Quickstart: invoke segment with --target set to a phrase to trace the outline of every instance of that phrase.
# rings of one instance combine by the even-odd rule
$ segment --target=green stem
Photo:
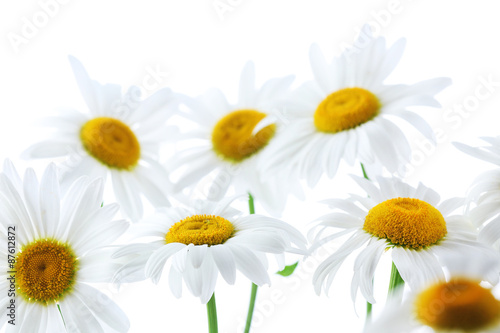
[[[251,214],[255,214],[255,211],[254,200],[253,196],[249,193],[249,197],[248,201],[249,207],[249,213]]]
[[[217,314],[215,296],[215,292],[207,304],[207,311],[208,321],[209,333],[218,333],[218,327]]]
[[[372,308],[372,304],[369,302],[367,302],[366,305],[366,321],[368,322],[370,320],[371,316]]]
[[[66,326],[66,324],[64,318],[64,317],[60,308],[60,306],[61,305],[57,304],[57,307],[61,317],[63,321],[64,326]]]
[[[389,288],[388,293],[389,296],[394,296],[394,295],[396,291],[400,286],[404,286],[405,283],[400,274],[393,261],[392,265]]]
[[[255,304],[255,303],[258,287],[256,284],[252,283],[251,296],[249,306],[246,323],[245,329],[244,333],[249,333],[250,331],[252,320]]]
[[[249,333],[252,321],[256,298],[258,287],[256,284],[252,283],[251,294],[249,306],[247,316],[246,324],[244,333]],[[250,214],[255,214],[255,211],[254,200],[253,196],[249,193],[249,200],[248,198],[249,210]]]
[[[363,175],[365,179],[370,180],[370,179],[367,174],[364,166],[363,163],[360,163]]]

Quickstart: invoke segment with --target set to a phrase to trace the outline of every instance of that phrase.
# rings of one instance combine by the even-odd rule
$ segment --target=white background
[[[26,0],[0,2],[0,109],[3,117],[0,123],[0,160],[11,158],[21,170],[30,165],[41,171],[48,161],[25,161],[18,158],[23,149],[43,138],[31,125],[32,119],[51,114],[58,107],[69,106],[85,111],[85,106],[75,83],[67,58],[70,53],[83,61],[91,77],[103,83],[118,83],[125,87],[139,85],[146,96],[163,86],[194,96],[211,87],[221,88],[231,100],[235,99],[240,71],[246,61],[253,60],[256,64],[258,84],[272,77],[296,74],[295,86],[312,77],[308,61],[308,50],[311,43],[318,43],[328,58],[340,53],[342,44],[351,44],[362,24],[369,22],[391,43],[402,37],[407,38],[407,47],[401,63],[390,78],[391,83],[411,83],[434,77],[445,76],[452,78],[454,84],[438,96],[443,109],[422,109],[421,113],[437,131],[439,142],[435,149],[413,131],[408,132],[415,150],[407,180],[413,184],[419,181],[437,190],[443,197],[464,196],[473,179],[480,173],[493,167],[484,162],[470,158],[452,147],[450,142],[457,141],[479,146],[478,136],[495,136],[499,133],[500,85],[491,87],[488,96],[477,97],[477,93],[489,92],[482,79],[500,82],[500,49],[498,9],[494,0],[458,1],[405,0],[393,1],[250,0],[132,1],[66,0],[62,2]],[[356,305],[360,318],[356,317],[349,295],[352,261],[345,262],[328,297],[315,295],[310,281],[314,267],[326,254],[321,253],[301,264],[295,275],[287,279],[273,275],[271,287],[260,288],[253,332],[359,332],[362,328],[364,304],[360,296]],[[171,295],[164,280],[158,287],[148,282],[126,286],[119,292],[112,288],[103,288],[129,315],[132,332],[206,332],[206,308],[187,292],[178,300]],[[360,172],[359,168],[344,167],[334,180],[324,180],[310,195],[307,202],[291,201],[283,219],[304,231],[308,231],[310,221],[324,213],[324,208],[316,204],[317,200],[329,197],[346,197],[347,193],[360,191],[345,174]],[[240,274],[235,286],[227,286],[221,278],[216,290],[220,332],[242,332],[250,288],[249,282]],[[388,261],[384,258],[376,279],[377,293],[382,304],[387,285]],[[151,71],[161,72],[158,82],[151,81]],[[214,4],[227,7],[223,13],[216,11]],[[47,9],[45,3],[59,4]],[[27,29],[29,24],[35,24],[35,30]]]

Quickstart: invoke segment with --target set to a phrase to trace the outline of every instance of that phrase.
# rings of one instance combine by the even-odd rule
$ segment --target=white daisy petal
[[[75,289],[75,295],[90,309],[96,318],[118,332],[127,332],[130,326],[128,319],[124,312],[107,296],[96,289],[84,284],[79,284]]]
[[[247,62],[242,71],[241,77],[239,85],[239,104],[243,106],[246,105],[250,105],[255,98],[255,92],[254,94],[255,86],[255,67],[252,61]]]
[[[55,165],[51,164],[46,170],[41,180],[40,187],[40,199],[41,221],[43,225],[47,226],[46,233],[46,237],[54,237],[59,224],[60,210],[60,201],[59,186],[57,178],[56,169]]]
[[[318,45],[316,44],[312,44],[309,51],[310,62],[314,76],[324,92],[324,93],[328,93],[333,85],[331,81],[331,73],[323,71],[328,66],[326,60],[323,55]]]
[[[257,257],[253,252],[247,249],[242,247],[234,246],[229,245],[228,247],[232,254],[236,264],[236,267],[249,279],[258,286],[262,286],[264,284],[270,284],[270,280],[265,268],[261,261]]]
[[[70,152],[75,150],[75,145],[70,142],[58,140],[45,140],[34,144],[28,148],[22,153],[21,157],[25,159],[48,158],[52,158],[64,156]]]
[[[145,272],[147,277],[154,278],[157,282],[160,277],[164,267],[164,265],[168,258],[186,247],[186,245],[178,243],[171,243],[162,247],[154,252],[149,258],[145,267]]]
[[[19,332],[39,332],[38,327],[41,322],[42,318],[42,309],[40,305],[36,304],[26,304],[23,312],[24,318],[30,318],[30,320],[23,320],[19,325]]]
[[[235,283],[236,275],[236,264],[233,257],[232,253],[227,247],[219,245],[209,247],[212,254],[213,259],[219,271],[226,282],[231,285]]]
[[[496,218],[489,223],[479,232],[478,239],[481,243],[485,242],[484,243],[492,246],[497,243],[500,239],[500,218]]]
[[[389,49],[386,54],[382,64],[381,65],[378,70],[379,75],[376,80],[380,82],[384,81],[387,76],[392,72],[399,62],[403,54],[406,45],[406,41],[403,37],[394,43]]]
[[[205,257],[207,253],[208,247],[205,243],[204,245],[194,246],[189,248],[188,253],[188,257],[193,267],[193,268],[198,269],[204,261]]]
[[[182,274],[178,271],[177,270],[173,264],[169,272],[169,285],[173,295],[177,298],[180,298],[182,295]]]
[[[102,228],[102,225],[112,220],[118,211],[120,207],[116,204],[111,204],[105,206],[98,210],[94,210],[94,212],[86,216],[86,219],[78,221],[80,223],[72,223],[69,227],[68,233],[67,237],[68,241],[75,242],[79,239],[80,235],[87,235],[92,232],[96,228]],[[73,222],[77,221],[78,217],[77,216]]]
[[[74,331],[80,331],[102,333],[104,333],[104,330],[99,322],[94,315],[85,304],[85,303],[80,300],[76,293],[66,296],[64,301],[61,305],[60,310],[64,319],[67,330],[71,332]]]
[[[153,94],[147,98],[141,101],[137,109],[130,113],[127,121],[131,123],[140,123],[140,122],[148,119],[152,115],[163,109],[169,104],[175,105],[173,102],[174,97],[172,91],[167,88],[163,88],[158,90]]]
[[[200,299],[203,304],[206,304],[210,300],[214,293],[216,283],[218,275],[217,267],[213,264],[212,260],[207,260],[202,264],[203,273],[203,277],[204,281],[200,296]],[[212,255],[208,252],[207,256],[209,257]]]
[[[64,322],[58,309],[56,306],[48,306],[44,308],[46,309],[47,323],[46,332],[63,333],[67,332],[64,325]]]
[[[83,254],[106,243],[110,241],[114,241],[120,236],[128,229],[129,225],[128,221],[120,220],[122,221],[113,221],[113,223],[108,223],[99,227],[93,228],[93,230],[84,235],[78,240],[74,241],[73,246],[78,253]]]
[[[356,259],[357,263],[359,258],[358,268],[355,262],[355,270],[359,269],[360,273],[360,290],[363,295],[367,301],[373,304],[376,302],[373,296],[373,279],[375,270],[382,255],[386,249],[386,245],[385,241],[378,240],[365,248],[362,253],[361,252]],[[366,256],[363,258],[363,254],[366,250]]]
[[[135,221],[139,220],[142,216],[143,212],[143,208],[139,194],[134,190],[138,185],[133,177],[129,176],[122,172],[118,171],[112,171],[113,179],[113,186],[115,194],[117,197],[118,201],[122,203],[121,207],[132,220]]]

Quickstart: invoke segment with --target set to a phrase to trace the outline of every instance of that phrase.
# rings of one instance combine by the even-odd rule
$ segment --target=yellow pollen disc
[[[262,119],[266,117],[266,114],[255,110],[238,110],[228,114],[218,121],[213,130],[212,135],[212,143],[215,151],[224,158],[234,162],[238,162],[248,157],[257,152],[265,146],[275,134],[276,126],[273,124],[266,126],[253,135],[254,128]]]
[[[207,244],[208,245],[213,245],[222,244],[231,237],[234,231],[233,225],[227,220],[221,217],[212,215],[193,215],[173,224],[166,235],[166,243],[171,243],[175,242],[179,243],[199,245]]]
[[[380,107],[379,101],[375,95],[366,89],[356,87],[352,88],[344,88],[329,95],[320,103],[315,112],[314,117],[314,123],[317,129],[322,132],[335,133],[351,129],[367,122],[372,119],[378,114]]]
[[[77,260],[70,247],[55,240],[45,239],[43,240],[37,240],[23,247],[17,255],[15,263],[17,291],[27,300],[45,304],[57,301],[63,297],[73,286],[78,266]]]
[[[89,154],[101,162],[109,167],[120,169],[125,169],[130,170],[138,163],[140,156],[140,145],[133,131],[125,124],[119,120],[107,117],[99,117],[91,120],[84,124],[80,132],[80,137],[84,147]]]
[[[383,202],[370,209],[365,219],[363,229],[367,232],[377,237],[386,239],[395,245],[409,248],[417,250],[435,244],[447,234],[446,223],[441,213],[431,205],[418,199],[410,198],[395,198]]]
[[[456,279],[449,282],[436,284],[423,292],[417,297],[415,304],[417,317],[422,323],[436,329],[449,331],[474,332],[497,325],[500,319],[500,301],[495,298],[489,289],[484,288],[477,282],[464,279]]]

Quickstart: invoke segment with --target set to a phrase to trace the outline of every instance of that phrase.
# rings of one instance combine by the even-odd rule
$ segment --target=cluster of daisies
[[[479,176],[470,189],[469,197],[441,200],[439,193],[421,184],[414,188],[392,174],[411,159],[410,143],[394,119],[404,119],[430,141],[435,138],[431,126],[414,111],[417,106],[440,107],[434,96],[450,84],[450,79],[436,78],[410,85],[383,84],[403,56],[404,39],[387,48],[383,37],[374,37],[367,26],[355,46],[328,62],[316,44],[309,49],[314,80],[293,89],[294,76],[271,79],[256,88],[254,64],[249,62],[242,71],[237,104],[230,104],[221,91],[215,89],[195,98],[163,88],[144,100],[133,86],[124,95],[120,86],[93,81],[77,58],[69,59],[88,111],[65,110],[44,122],[53,128],[52,136],[25,149],[22,157],[54,159],[39,179],[31,167],[21,176],[10,160],[6,160],[0,175],[1,257],[1,290],[7,291],[15,283],[15,316],[2,315],[0,325],[10,332],[127,332],[131,327],[125,313],[94,284],[99,283],[131,283],[148,279],[158,284],[165,274],[173,296],[181,297],[183,286],[209,308],[209,331],[217,332],[214,293],[219,275],[229,284],[234,284],[238,271],[257,286],[271,283],[268,258],[273,256],[280,270],[285,267],[285,255],[308,256],[324,245],[335,242],[338,249],[319,265],[313,276],[314,291],[327,293],[345,259],[357,252],[351,286],[352,301],[360,294],[370,305],[375,303],[376,268],[383,254],[392,254],[391,287],[384,311],[372,319],[368,311],[365,332],[412,332],[423,327],[435,332],[500,332],[500,300],[494,292],[500,272],[500,168]],[[318,218],[307,239],[295,227],[280,220],[289,193],[303,200],[303,187],[315,188],[322,176],[336,177],[341,160],[351,165],[360,163],[365,177],[350,176],[366,194],[325,200],[331,212]],[[470,155],[500,165],[500,138],[484,138],[489,146],[475,148],[456,143],[457,148]],[[190,131],[179,131],[170,120],[179,115],[192,124]],[[166,143],[179,149],[165,162],[161,153]],[[235,208],[235,200],[249,199],[249,215]],[[0,296],[0,306],[6,310],[13,301],[6,291]],[[253,199],[263,206],[269,215],[254,214]],[[116,203],[103,203],[105,190],[114,195]],[[134,236],[138,243],[123,245],[122,237]],[[145,214],[145,203],[155,208],[154,214]]]

